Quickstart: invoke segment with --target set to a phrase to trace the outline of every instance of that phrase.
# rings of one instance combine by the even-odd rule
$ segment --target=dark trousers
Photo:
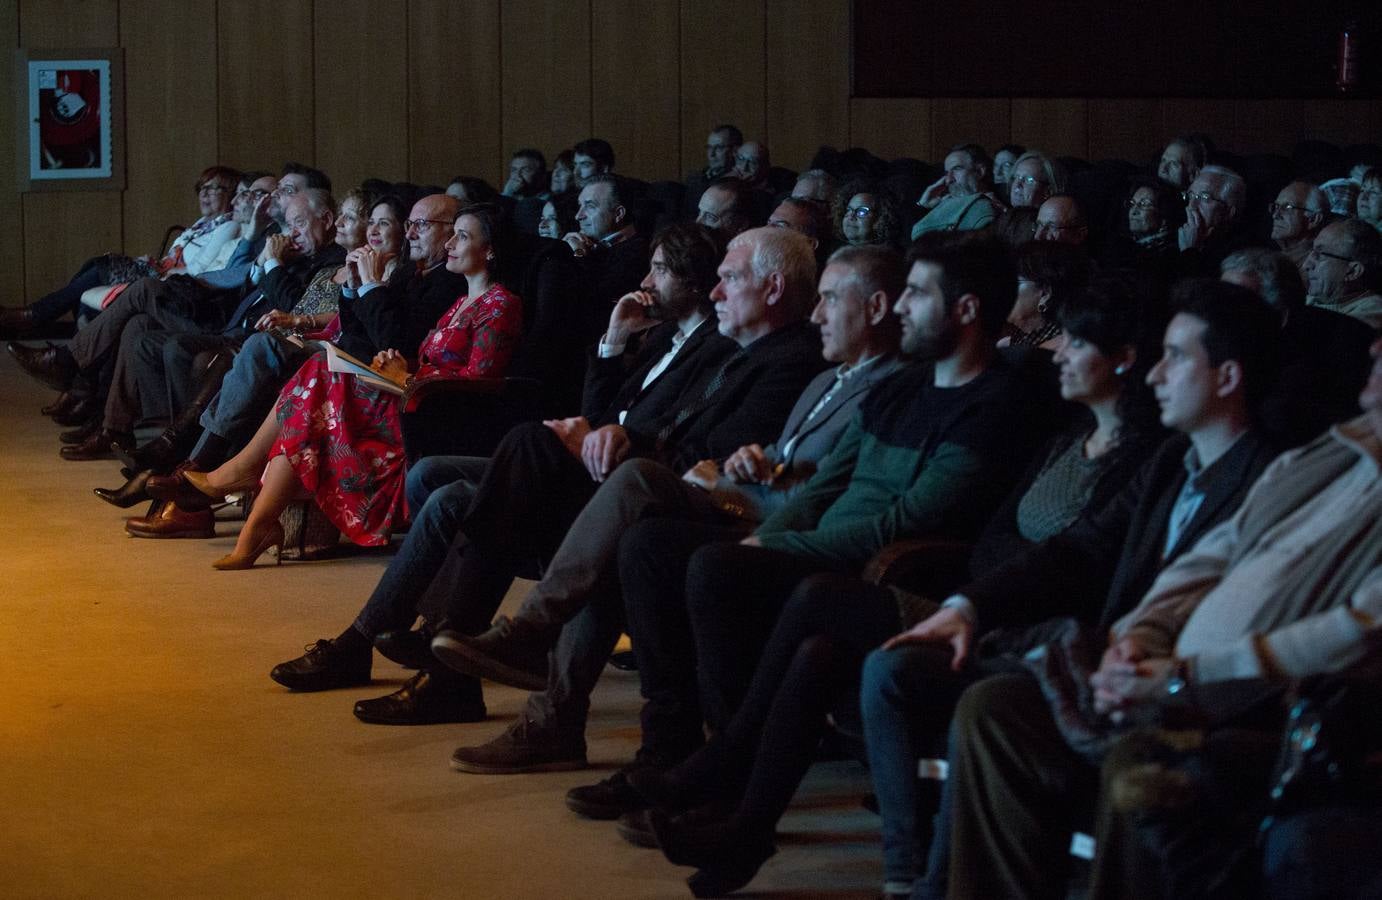
[[[205,331],[222,314],[212,303],[202,304],[194,303],[187,293],[155,278],[145,278],[132,284],[87,327],[78,332],[71,343],[70,350],[78,365],[88,370],[118,349],[123,331],[132,320],[141,315],[152,321],[150,327],[178,333]]]
[[[110,277],[107,256],[100,256],[87,260],[68,283],[35,301],[30,307],[36,322],[51,322],[69,312],[75,316],[80,310],[81,296],[86,290],[108,284]]]

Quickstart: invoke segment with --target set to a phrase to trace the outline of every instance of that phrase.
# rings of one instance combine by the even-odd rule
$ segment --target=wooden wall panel
[[[25,247],[21,196],[14,188],[18,162],[15,136],[17,127],[15,100],[18,88],[15,82],[15,66],[0,61],[0,178],[4,178],[8,189],[0,190],[0,234],[6,235],[6,239],[0,242],[0,304],[11,306],[24,305],[24,267]],[[0,46],[11,48],[19,46],[19,23],[18,0],[0,0]]]
[[[475,174],[501,186],[500,173],[507,175],[501,119],[500,0],[408,0],[408,178],[418,184],[444,184],[457,174]]]
[[[987,99],[937,98],[932,101],[931,153],[928,161],[940,163],[951,146],[961,143],[977,143],[990,150],[1012,141],[1011,116],[1011,101],[1007,99]]]
[[[218,118],[221,162],[238,167],[278,170],[283,162],[293,160],[311,164],[315,161],[312,14],[312,0],[221,0],[218,5]]]
[[[711,128],[721,124],[734,124],[742,130],[746,139],[764,139],[766,132],[765,85],[765,0],[681,0],[681,157],[679,171],[684,174],[705,167],[705,143]]]
[[[678,0],[596,0],[591,10],[592,133],[610,142],[615,147],[618,172],[645,180],[680,179],[680,137],[679,66],[680,52]]]
[[[1382,116],[1378,115],[1382,107],[1382,100],[1345,99],[1307,100],[1301,112],[1301,138],[1331,141],[1345,145],[1367,141],[1377,142],[1382,131]]]
[[[799,171],[805,169],[821,144],[842,148],[849,143],[849,57],[843,46],[843,37],[849,34],[850,16],[848,0],[767,0],[766,66],[766,137],[774,163]]]
[[[884,159],[910,157],[925,160],[931,157],[932,149],[931,129],[932,103],[926,99],[855,99],[851,101],[849,146],[867,148]]]
[[[1290,154],[1290,148],[1299,141],[1303,130],[1303,108],[1305,101],[1291,100],[1238,100],[1233,103],[1235,125],[1232,133],[1220,139],[1225,147],[1239,153],[1256,153],[1269,152]]]
[[[1088,151],[1088,103],[1085,99],[1071,98],[1045,99],[1015,98],[1011,101],[1011,138],[1025,146],[1038,148],[1051,155],[1085,157]]]
[[[1137,99],[1091,99],[1089,103],[1088,126],[1089,160],[1122,159],[1139,163],[1149,160],[1160,153],[1165,141],[1162,128],[1161,102],[1157,100]]]
[[[408,80],[397,71],[402,62],[378,37],[381,26],[395,32],[407,13],[406,0],[316,0],[313,15],[315,146],[313,156],[318,166],[331,175],[337,198],[369,176],[403,181],[408,174]],[[381,62],[387,58],[392,71],[382,78]]]
[[[216,0],[151,0],[140,3],[123,3],[120,18],[121,44],[125,49],[127,188],[123,203],[124,243],[134,255],[156,252],[169,225],[190,225],[199,214],[192,188],[201,169],[218,162],[217,131],[215,127],[217,84]],[[167,40],[169,33],[180,36],[174,41]]]
[[[22,197],[23,232],[25,239],[24,277],[26,297],[36,298],[67,281],[87,257],[122,248],[122,195],[117,191],[29,192]],[[25,0],[19,8],[19,44],[31,48],[108,48],[118,45],[118,8],[116,0]]]
[[[504,154],[523,146],[541,147],[552,154],[592,135],[591,106],[591,79],[590,0],[568,0],[562,3],[549,3],[544,0],[506,0],[502,7],[501,24],[502,46],[502,126]],[[644,48],[625,48],[626,53],[644,52]]]
[[[1169,139],[1181,134],[1194,133],[1205,133],[1215,136],[1223,136],[1232,134],[1236,125],[1232,101],[1195,100],[1175,98],[1162,100],[1162,133]]]

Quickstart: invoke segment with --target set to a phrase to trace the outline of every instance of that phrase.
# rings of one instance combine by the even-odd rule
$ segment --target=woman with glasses
[[[93,288],[130,282],[139,278],[185,272],[193,275],[219,267],[216,263],[226,257],[239,234],[239,226],[232,220],[230,208],[242,173],[224,166],[213,166],[203,171],[194,186],[199,216],[192,225],[184,229],[162,257],[143,256],[135,258],[113,253],[87,260],[69,282],[24,308],[0,310],[0,327],[24,328],[53,321],[67,313],[75,315],[80,311],[82,293]]]
[[[891,191],[876,183],[867,181],[857,181],[844,186],[837,195],[833,217],[837,239],[849,245],[881,244],[902,248],[905,224],[902,217],[901,205]]]
[[[1014,164],[1010,176],[1009,199],[1011,207],[1038,207],[1053,194],[1065,193],[1067,189],[1067,175],[1062,165],[1039,150],[1030,150],[1020,156]]]
[[[1141,175],[1130,178],[1121,202],[1113,211],[1115,219],[1109,240],[1100,258],[1103,263],[1111,267],[1156,267],[1177,249],[1176,234],[1185,217],[1185,205],[1177,191],[1156,177]]]
[[[1357,198],[1357,217],[1382,232],[1382,167],[1370,167],[1362,174],[1360,191]]]

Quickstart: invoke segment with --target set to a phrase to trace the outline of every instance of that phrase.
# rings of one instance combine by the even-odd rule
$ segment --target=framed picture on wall
[[[21,48],[17,53],[17,121],[26,124],[17,130],[20,191],[68,190],[122,190],[124,186],[124,152],[122,55],[120,49],[32,50]]]

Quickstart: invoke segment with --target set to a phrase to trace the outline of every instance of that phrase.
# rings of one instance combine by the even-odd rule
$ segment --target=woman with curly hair
[[[872,244],[883,244],[899,248],[903,246],[906,224],[903,219],[901,204],[891,192],[875,182],[857,181],[846,185],[836,196],[833,219],[837,238],[844,243],[853,245]]]

